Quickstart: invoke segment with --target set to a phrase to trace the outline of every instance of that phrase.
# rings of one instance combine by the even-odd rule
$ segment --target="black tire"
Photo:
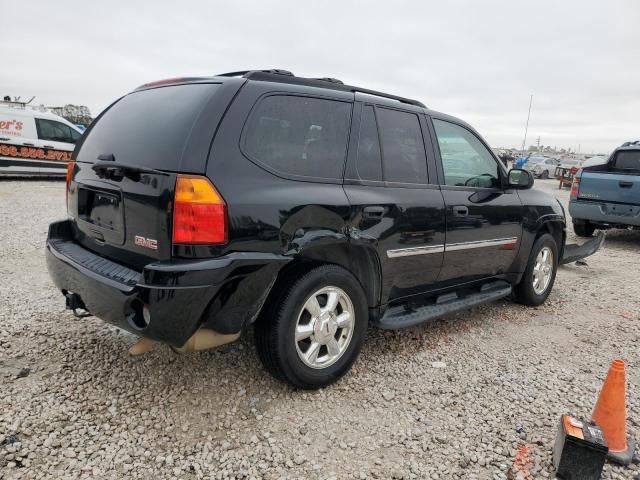
[[[317,389],[331,384],[347,373],[359,354],[366,337],[368,322],[368,307],[362,287],[354,276],[343,268],[333,265],[323,265],[291,279],[286,284],[282,284],[270,297],[254,329],[257,353],[264,366],[275,378],[302,389]],[[344,349],[335,362],[323,368],[313,368],[304,363],[297,350],[304,341],[296,342],[295,335],[299,317],[307,300],[320,290],[331,287],[339,288],[350,300],[354,313],[352,332],[349,340],[345,342]],[[343,329],[333,333],[341,340],[346,337],[341,337]],[[317,338],[315,333],[309,339],[309,343]],[[327,348],[325,355],[330,355]]]
[[[595,230],[595,227],[589,222],[585,220],[573,220],[573,228],[576,235],[580,237],[592,237]]]
[[[557,271],[558,263],[558,248],[554,239],[550,234],[546,233],[537,238],[531,251],[525,272],[520,282],[514,289],[514,297],[517,302],[526,305],[533,306],[537,306],[545,302],[553,287]],[[544,248],[548,248],[553,256],[551,264],[552,266],[551,277],[543,291],[536,292],[534,285],[534,270],[536,266],[538,255]]]
[[[544,179],[548,179],[549,177],[549,172],[546,170],[544,170],[541,175],[541,178]]]

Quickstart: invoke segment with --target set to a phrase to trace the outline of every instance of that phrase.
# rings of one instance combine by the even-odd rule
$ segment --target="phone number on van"
[[[62,161],[71,161],[71,152],[52,149],[47,149],[31,147],[18,147],[14,145],[6,144],[0,144],[0,155],[25,158]]]

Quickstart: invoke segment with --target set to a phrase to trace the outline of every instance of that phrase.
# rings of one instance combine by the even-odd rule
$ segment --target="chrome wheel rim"
[[[319,369],[329,367],[339,360],[347,349],[353,336],[355,314],[352,302],[346,293],[340,288],[329,286],[318,290],[308,297],[298,315],[295,328],[295,336],[294,340],[297,353],[301,361],[310,368]]]
[[[544,293],[549,285],[553,274],[553,253],[549,247],[543,247],[537,255],[533,271],[533,276],[532,283],[534,291],[538,296]]]

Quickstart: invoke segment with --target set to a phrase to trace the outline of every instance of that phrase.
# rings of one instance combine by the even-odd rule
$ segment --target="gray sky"
[[[535,94],[527,145],[541,135],[541,144],[576,148],[581,143],[581,151],[607,151],[627,140],[640,138],[640,0],[469,1],[359,2],[339,1],[135,1],[1,1],[2,25],[0,95],[36,96],[36,102],[51,105],[70,103],[88,105],[95,116],[115,99],[143,83],[174,76],[201,75],[255,68],[284,68],[302,76],[333,76],[349,83],[420,99],[429,107],[461,117],[475,126],[493,146],[521,146],[530,94]]]

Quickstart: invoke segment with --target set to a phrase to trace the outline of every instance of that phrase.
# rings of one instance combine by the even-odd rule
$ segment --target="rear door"
[[[582,201],[593,201],[636,206],[640,205],[640,150],[620,150],[615,153],[606,166],[587,167],[583,171],[580,178],[580,185],[578,195],[578,199]],[[637,215],[637,209],[629,209],[622,206],[618,207],[612,205],[606,213],[610,215]]]
[[[441,187],[446,207],[446,240],[443,267],[438,281],[457,283],[474,280],[507,272],[515,259],[521,237],[524,211],[518,196],[514,190],[505,190],[502,186],[504,171],[488,148],[477,135],[465,126],[449,121],[433,118],[433,122],[441,164]]]
[[[82,139],[78,149],[75,168],[69,192],[69,214],[73,217],[77,241],[101,255],[131,266],[139,268],[155,259],[169,259],[172,253],[171,234],[172,203],[177,173],[204,174],[208,152],[217,125],[230,99],[237,89],[223,88],[220,84],[204,83],[166,86],[133,92],[112,105],[90,128]]]
[[[354,127],[344,187],[352,207],[352,242],[375,249],[380,262],[382,278],[382,303],[421,293],[429,289],[437,279],[443,259],[444,229],[444,202],[438,186],[429,183],[428,158],[426,153],[432,151],[421,131],[424,119],[420,112],[358,102],[354,123]]]

